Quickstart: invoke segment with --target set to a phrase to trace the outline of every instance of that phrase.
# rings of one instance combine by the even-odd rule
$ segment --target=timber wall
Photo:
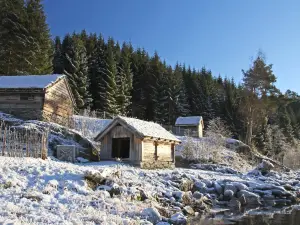
[[[5,113],[11,114],[19,118],[27,120],[41,120],[42,118],[43,112],[42,114],[43,102],[44,97],[43,93],[16,93],[4,92],[0,92],[0,111],[4,112]],[[23,98],[25,97],[23,96],[31,96],[27,100]]]
[[[43,106],[43,120],[48,121],[55,122],[63,125],[67,125],[69,123],[69,119],[74,113],[74,108],[73,104],[65,79],[62,79],[52,86],[46,89],[45,98]]]

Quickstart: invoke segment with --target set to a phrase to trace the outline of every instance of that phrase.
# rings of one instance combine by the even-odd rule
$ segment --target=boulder
[[[158,223],[162,218],[160,214],[156,208],[147,208],[142,211],[141,216],[143,217],[154,224]]]
[[[178,200],[181,201],[184,194],[184,192],[180,191],[176,191],[172,192],[173,197]]]
[[[214,185],[215,190],[219,195],[223,193],[223,189],[221,185],[217,182],[215,180]]]
[[[183,209],[183,211],[185,214],[186,215],[194,216],[195,214],[195,213],[192,207],[190,206],[185,206]]]
[[[204,195],[201,193],[197,191],[193,193],[193,198],[197,199],[197,200],[201,199]]]
[[[238,182],[237,182],[230,183],[236,187],[237,191],[245,190],[249,190],[248,186],[242,183]]]
[[[207,189],[207,185],[203,182],[199,181],[196,181],[194,184],[194,191],[198,191],[202,193],[206,193]]]
[[[230,200],[228,204],[228,206],[232,211],[236,211],[240,212],[241,210],[241,204],[238,199],[234,198]]]
[[[232,199],[234,195],[234,192],[231,190],[225,190],[223,199],[226,201],[227,200],[228,201]]]
[[[271,207],[275,206],[275,197],[272,195],[267,195],[263,197],[264,204],[267,206],[271,206]]]
[[[244,190],[237,192],[237,197],[240,198],[243,194],[244,196],[245,197],[247,206],[254,207],[260,206],[261,204],[260,200],[260,196],[254,193]]]
[[[236,194],[237,190],[238,191],[236,186],[230,183],[228,184],[226,184],[224,188],[224,197],[225,195],[226,190],[227,191],[230,191],[234,194],[232,195]]]
[[[171,223],[175,225],[183,225],[187,224],[187,219],[183,214],[178,212],[178,213],[173,214],[170,219]]]
[[[257,169],[261,171],[262,175],[265,175],[270,172],[270,170],[274,168],[274,165],[270,162],[266,160],[262,160],[262,162],[258,165]]]
[[[213,182],[210,180],[203,180],[203,184],[204,183],[207,185],[205,186],[209,188],[213,187]]]

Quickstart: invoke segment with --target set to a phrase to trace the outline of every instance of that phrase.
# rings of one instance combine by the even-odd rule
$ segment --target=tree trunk
[[[252,139],[253,127],[253,120],[252,111],[252,107],[250,106],[248,110],[248,116],[247,127],[246,140],[246,144],[249,146],[251,146]]]

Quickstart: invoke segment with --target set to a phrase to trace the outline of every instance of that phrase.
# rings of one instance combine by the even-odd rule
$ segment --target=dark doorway
[[[130,138],[113,138],[112,141],[112,158],[122,158],[124,159],[129,158],[130,146]]]

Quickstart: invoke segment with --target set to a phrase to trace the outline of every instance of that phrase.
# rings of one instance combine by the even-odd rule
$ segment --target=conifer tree
[[[79,110],[85,107],[88,95],[87,88],[87,61],[85,48],[81,40],[74,35],[71,37],[70,35],[66,35],[62,44],[62,47],[64,59],[64,72],[67,76],[76,101],[77,107]]]
[[[114,43],[113,39],[109,39],[107,45],[105,62],[105,66],[104,71],[105,75],[103,81],[104,88],[102,89],[106,91],[101,96],[104,101],[103,103],[105,116],[110,117],[112,117],[118,115],[119,111],[118,112],[117,100],[116,95],[117,97],[117,91],[116,76],[118,71],[117,70],[117,65],[114,56]]]
[[[54,44],[54,50],[53,65],[53,73],[56,74],[63,74],[64,70],[64,64],[62,50],[61,42],[60,37],[57,36],[54,41],[53,46]]]
[[[30,51],[34,51],[34,58],[31,59],[32,69],[31,73],[36,74],[48,74],[52,72],[52,57],[53,53],[51,40],[50,31],[47,23],[46,22],[46,18],[41,0],[26,0],[26,28],[32,37],[31,46]]]
[[[0,45],[0,74],[12,75],[19,74],[30,74],[32,71],[32,64],[31,62],[34,56],[34,50],[31,46],[35,43],[33,38],[29,32],[26,26],[26,21],[27,17],[25,8],[23,0],[2,0],[0,3]]]
[[[130,59],[131,55],[130,48],[124,43],[122,47],[118,72],[116,79],[117,89],[117,103],[119,110],[118,110],[121,115],[129,115],[131,112],[131,102],[132,80],[132,76],[131,63]]]
[[[89,88],[92,99],[92,109],[98,111],[104,111],[104,104],[105,100],[104,95],[105,91],[105,84],[104,79],[106,75],[105,71],[106,65],[106,46],[103,37],[100,35],[98,38],[97,42],[89,60],[89,79],[90,81]]]

